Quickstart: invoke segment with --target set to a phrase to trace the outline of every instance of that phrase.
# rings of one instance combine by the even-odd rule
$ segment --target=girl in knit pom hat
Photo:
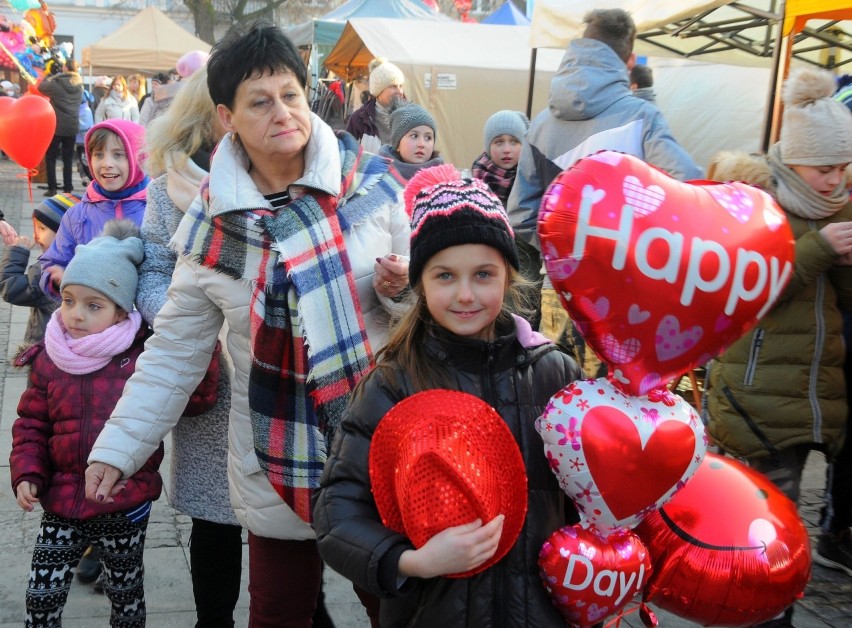
[[[852,116],[846,106],[831,98],[836,84],[831,73],[814,67],[791,72],[782,91],[784,109],[780,139],[764,157],[725,153],[716,159],[712,169],[716,180],[740,180],[759,185],[772,194],[785,213],[796,240],[795,264],[790,281],[773,308],[761,320],[759,324],[711,363],[707,376],[706,417],[707,428],[718,446],[766,474],[793,502],[798,500],[802,472],[810,449],[821,449],[830,461],[842,446],[849,407],[844,382],[844,348],[841,312],[852,311],[852,206],[846,186],[845,169],[852,160]],[[785,615],[765,625],[790,626],[791,607]],[[847,557],[852,554],[848,528],[845,536]]]
[[[85,148],[90,170],[94,179],[88,186],[81,202],[70,208],[61,223],[55,239],[50,247],[40,258],[42,273],[40,285],[44,293],[58,300],[58,288],[65,268],[73,256],[77,245],[87,243],[101,233],[106,222],[113,219],[128,219],[141,226],[146,204],[146,189],[150,180],[141,167],[141,152],[144,142],[144,127],[128,120],[110,119],[95,125],[86,133]]]
[[[392,160],[397,170],[406,181],[410,180],[419,170],[443,164],[443,160],[434,148],[437,134],[434,118],[421,106],[414,103],[406,103],[393,110],[390,117],[391,131],[390,143],[382,146],[378,154]]]
[[[578,365],[512,312],[519,282],[518,257],[509,221],[500,201],[479,180],[463,179],[451,165],[422,170],[409,182],[404,195],[411,219],[409,279],[416,303],[399,323],[386,347],[377,354],[377,367],[359,383],[337,432],[326,464],[313,513],[320,553],[329,566],[380,598],[381,626],[468,627],[473,616],[477,625],[560,627],[566,625],[540,582],[536,560],[539,548],[551,533],[566,523],[566,499],[544,457],[534,426],[552,395],[581,374]],[[504,512],[489,521],[476,520],[445,529],[417,548],[402,530],[388,528],[380,517],[369,470],[371,440],[380,420],[394,405],[420,391],[442,387],[475,395],[493,407],[514,434],[525,466],[529,499],[526,519],[504,556],[494,558],[504,531]],[[475,574],[463,578],[446,576],[471,572]]]
[[[89,544],[99,548],[105,576],[104,590],[112,605],[110,625],[144,626],[146,617],[143,583],[143,553],[146,529],[152,501],[159,497],[162,483],[158,470],[163,454],[162,445],[146,464],[123,484],[113,503],[97,503],[84,499],[84,475],[90,450],[134,370],[137,357],[142,353],[149,330],[133,307],[137,284],[137,267],[143,258],[143,247],[136,225],[129,221],[112,221],[104,227],[104,235],[78,247],[62,278],[62,303],[48,324],[44,341],[31,346],[15,358],[16,367],[30,366],[28,385],[19,402],[18,417],[12,427],[11,479],[19,507],[30,513],[39,502],[43,512],[26,594],[27,626],[58,626],[77,565]]]
[[[484,144],[485,150],[473,163],[471,169],[473,177],[482,180],[500,200],[505,207],[514,182],[524,136],[530,124],[528,119],[521,111],[503,110],[495,113],[487,120],[484,129]]]

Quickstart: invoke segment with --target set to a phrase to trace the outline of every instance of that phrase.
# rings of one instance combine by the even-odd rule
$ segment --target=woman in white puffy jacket
[[[353,387],[370,367],[374,353],[383,345],[390,314],[406,307],[408,222],[402,203],[402,180],[386,160],[361,152],[355,139],[345,133],[336,134],[310,110],[305,93],[306,70],[297,50],[277,27],[260,23],[244,33],[232,32],[215,46],[208,63],[208,87],[226,134],[212,157],[209,179],[181,222],[171,243],[178,256],[167,300],[155,319],[154,332],[122,397],[89,457],[87,496],[91,499],[120,501],[120,479],[131,475],[179,418],[189,396],[203,377],[223,321],[228,321],[227,347],[234,363],[230,417],[228,474],[232,505],[241,524],[249,530],[250,626],[310,626],[321,582],[321,563],[311,522],[311,498],[320,478],[330,438]]]

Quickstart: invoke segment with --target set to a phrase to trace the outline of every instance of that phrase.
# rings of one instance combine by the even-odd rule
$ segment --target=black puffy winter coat
[[[528,479],[528,514],[521,534],[509,553],[494,566],[469,578],[406,578],[399,587],[398,564],[401,553],[413,547],[408,538],[383,526],[371,493],[368,462],[371,437],[381,418],[393,405],[416,392],[402,374],[398,384],[391,383],[382,368],[371,373],[356,392],[335,437],[315,503],[314,520],[321,555],[328,565],[361,587],[381,597],[381,626],[388,628],[416,626],[448,628],[461,627],[481,628],[566,626],[543,588],[538,574],[537,559],[540,548],[551,533],[567,523],[565,514],[575,514],[550,469],[534,425],[552,395],[582,374],[574,361],[531,331],[527,322],[516,318],[516,327],[492,342],[464,339],[445,332],[427,339],[427,351],[445,365],[456,389],[480,397],[497,410],[515,437],[525,463]]]

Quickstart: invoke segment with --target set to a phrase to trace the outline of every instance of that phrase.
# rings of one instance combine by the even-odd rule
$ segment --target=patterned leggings
[[[111,603],[110,626],[124,628],[145,627],[146,616],[143,582],[144,573],[143,553],[148,517],[134,524],[124,513],[114,513],[83,520],[67,519],[45,511],[34,550],[26,597],[26,627],[60,628],[62,613],[77,565],[89,543],[100,549],[105,576],[104,591]]]

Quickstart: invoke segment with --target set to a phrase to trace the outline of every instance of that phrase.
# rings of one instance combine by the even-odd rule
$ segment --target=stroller
[[[85,148],[85,137],[86,133],[94,124],[94,117],[92,107],[94,103],[94,97],[88,90],[84,89],[78,115],[79,123],[79,131],[75,140],[75,147],[77,158],[77,171],[84,185],[87,185],[93,178],[90,171]]]

